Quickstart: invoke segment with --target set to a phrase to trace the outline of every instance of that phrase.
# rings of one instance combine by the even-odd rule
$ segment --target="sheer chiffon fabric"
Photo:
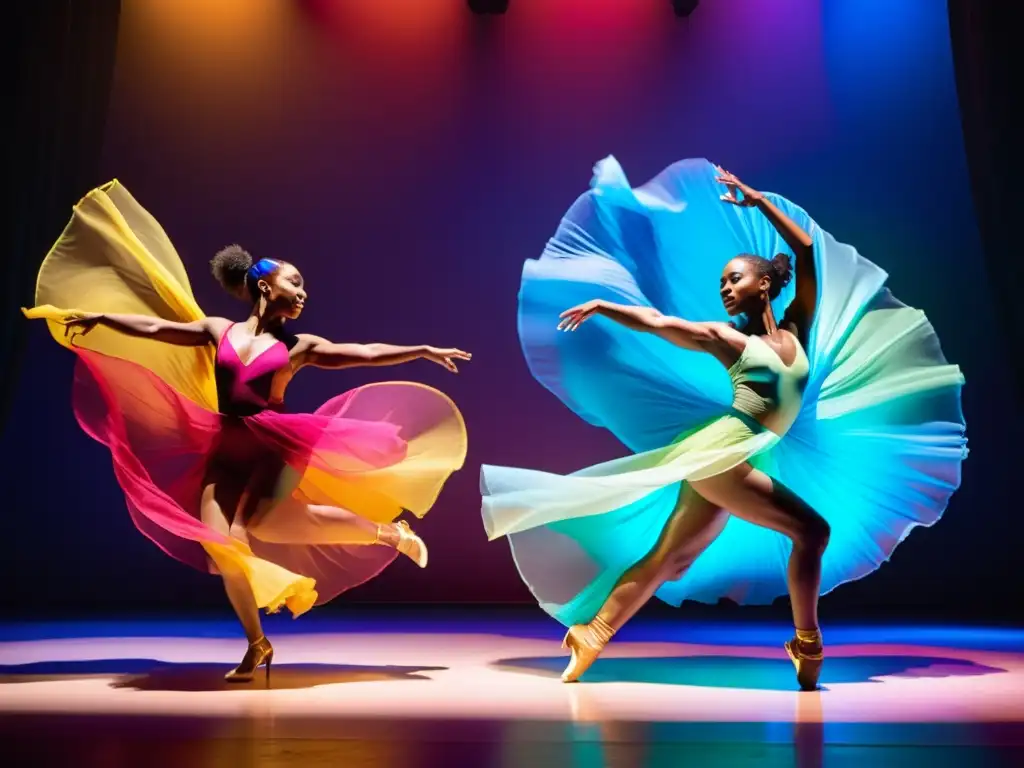
[[[820,228],[804,210],[776,194],[768,197],[813,237],[819,291],[817,310],[806,353],[810,368],[800,412],[785,437],[777,438],[728,416],[734,392],[727,371],[710,356],[688,351],[597,317],[570,335],[555,330],[561,310],[594,297],[653,308],[693,320],[726,320],[716,288],[722,268],[734,255],[790,253],[787,245],[759,211],[723,204],[714,166],[698,158],[675,163],[642,187],[631,188],[619,163],[610,157],[597,164],[591,188],[571,206],[540,258],[525,263],[519,297],[519,333],[524,354],[534,377],[588,423],[611,430],[635,455],[567,475],[485,465],[481,477],[484,525],[491,537],[508,536],[519,571],[543,609],[566,625],[591,620],[622,573],[651,551],[679,496],[680,484],[749,460],[796,492],[829,521],[833,532],[823,562],[822,593],[878,569],[913,528],[935,524],[960,482],[961,464],[967,453],[960,393],[964,380],[959,368],[946,362],[935,332],[922,311],[901,304],[887,291],[886,272]],[[712,603],[724,597],[743,603],[766,603],[786,593],[786,567],[791,545],[782,535],[731,516],[722,533],[680,579],[663,585],[656,596],[676,606],[686,598]],[[792,284],[773,303],[778,318],[794,296]]]
[[[290,414],[268,409],[246,416],[228,416],[230,403],[219,404],[216,377],[218,351],[213,347],[179,347],[118,333],[101,324],[85,336],[66,337],[65,321],[77,311],[144,314],[187,323],[202,318],[179,258],[159,223],[116,181],[90,192],[75,208],[72,219],[39,270],[35,308],[25,314],[46,320],[55,339],[78,355],[73,388],[73,409],[83,430],[110,449],[114,470],[136,527],[166,553],[196,568],[239,569],[247,575],[258,604],[272,612],[285,605],[295,616],[376,575],[394,559],[396,551],[367,541],[323,543],[316,509],[326,506],[346,510],[375,523],[389,523],[405,510],[421,517],[431,508],[449,475],[461,467],[466,455],[466,430],[461,414],[449,398],[432,388],[408,382],[381,383],[354,389],[330,400],[312,414]],[[243,539],[219,532],[201,521],[199,504],[204,485],[212,481],[229,486],[243,504],[227,513],[248,515],[258,508],[258,522],[275,530],[273,543],[259,540],[260,523]]]

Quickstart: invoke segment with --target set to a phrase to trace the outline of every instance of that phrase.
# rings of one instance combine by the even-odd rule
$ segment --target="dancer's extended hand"
[[[455,360],[471,361],[472,354],[455,348],[444,348],[428,347],[424,357],[444,367],[453,373],[459,373]]]
[[[574,331],[584,322],[593,316],[598,313],[603,304],[601,300],[596,299],[578,305],[566,310],[560,314],[560,321],[557,327],[559,330],[568,331]]]
[[[75,338],[86,335],[92,331],[99,323],[102,317],[101,313],[75,312],[68,315],[61,321],[64,326],[64,334],[65,338],[69,339],[69,343],[73,344]]]
[[[763,198],[762,194],[742,182],[733,174],[716,165],[715,167],[719,174],[716,178],[718,182],[726,185],[728,192],[720,196],[720,199],[728,203],[742,207],[753,207]],[[742,199],[737,195],[737,191],[742,193]]]

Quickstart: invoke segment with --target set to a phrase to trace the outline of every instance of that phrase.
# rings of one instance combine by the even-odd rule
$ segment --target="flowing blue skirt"
[[[508,536],[519,572],[545,611],[567,625],[591,620],[623,573],[652,550],[678,499],[681,483],[748,460],[792,489],[828,520],[833,533],[823,561],[822,593],[876,570],[915,526],[935,524],[960,482],[960,466],[966,455],[965,424],[960,405],[961,371],[944,359],[936,334],[923,313],[900,303],[885,289],[886,272],[822,230],[802,209],[776,194],[768,198],[812,235],[820,295],[807,349],[810,375],[800,416],[782,439],[720,426],[733,397],[726,370],[709,355],[686,351],[598,316],[570,335],[556,331],[560,311],[594,297],[643,306],[695,320],[727,320],[716,290],[722,267],[737,254],[792,253],[760,211],[723,204],[714,166],[705,160],[678,161],[641,188],[632,188],[614,157],[598,163],[591,188],[572,205],[540,258],[525,263],[519,301],[519,334],[532,375],[585,421],[613,432],[635,455],[563,476],[533,470],[488,466],[482,467],[483,519],[490,538]],[[686,599],[713,603],[724,597],[743,603],[766,603],[786,593],[786,565],[792,544],[782,535],[731,516],[721,534],[680,579],[663,585],[656,596],[676,606]],[[773,307],[780,318],[794,294],[789,286]]]

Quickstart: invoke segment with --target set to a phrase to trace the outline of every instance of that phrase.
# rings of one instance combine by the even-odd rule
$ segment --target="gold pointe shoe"
[[[266,687],[270,688],[270,677],[271,665],[274,653],[273,648],[264,635],[254,643],[250,643],[243,659],[239,665],[225,676],[225,680],[230,683],[241,683],[253,680],[256,670],[261,666],[265,666],[266,674]]]
[[[571,651],[570,661],[561,677],[562,682],[567,683],[576,682],[596,660],[614,634],[614,630],[601,617],[595,617],[589,624],[571,626],[562,642],[562,647]]]
[[[817,630],[812,631],[796,630],[795,637],[784,644],[785,649],[796,669],[798,683],[803,691],[812,691],[817,690],[820,673],[824,659],[821,633]],[[806,645],[816,650],[808,651]]]
[[[399,538],[396,550],[413,560],[420,568],[426,568],[428,560],[428,550],[423,540],[416,534],[411,529],[405,521],[398,521],[396,525]]]

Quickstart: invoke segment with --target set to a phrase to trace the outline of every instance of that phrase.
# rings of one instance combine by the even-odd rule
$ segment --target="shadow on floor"
[[[265,687],[265,674],[262,668],[250,683],[226,683],[222,677],[231,669],[230,665],[210,664],[170,663],[149,659],[104,659],[79,661],[47,661],[18,665],[0,666],[0,685],[4,684],[103,677],[115,677],[110,687],[152,691],[199,691],[242,690]],[[443,667],[418,667],[306,664],[274,664],[269,685],[273,689],[301,689],[334,684],[396,680],[431,680],[425,673],[447,669]]]
[[[790,660],[728,656],[684,656],[645,658],[601,658],[589,669],[582,680],[589,683],[621,682],[764,690],[794,690],[794,670]],[[963,677],[1003,673],[1008,670],[983,665],[961,659],[915,656],[867,656],[830,658],[826,657],[820,681],[823,687],[831,684],[877,682],[883,677],[923,678],[942,677]],[[568,662],[568,656],[511,658],[500,660],[493,665],[502,669],[547,677],[558,677]]]

